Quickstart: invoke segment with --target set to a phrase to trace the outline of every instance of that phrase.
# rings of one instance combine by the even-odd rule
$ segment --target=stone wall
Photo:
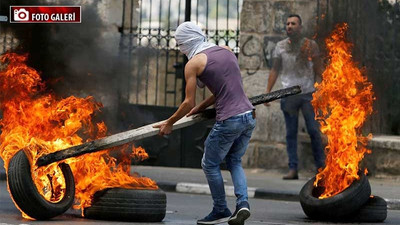
[[[371,150],[371,154],[367,154],[364,159],[362,165],[368,168],[369,174],[376,177],[395,176],[400,176],[400,136],[390,135],[375,135],[369,143],[367,147]]]
[[[241,36],[240,34],[241,51],[239,57],[239,62],[242,74],[245,89],[248,96],[253,96],[261,94],[265,92],[268,77],[271,64],[271,55],[276,43],[286,37],[285,26],[287,16],[294,13],[301,15],[303,22],[303,31],[306,36],[311,37],[314,35],[316,27],[317,5],[317,1],[313,0],[244,0],[241,15]],[[285,125],[283,115],[280,109],[280,101],[273,101],[269,107],[262,105],[257,106],[257,125],[252,137],[249,147],[243,161],[245,167],[253,167],[269,169],[287,169],[287,158],[285,140]],[[305,148],[304,152],[299,145],[299,165],[300,169],[314,170],[309,149]],[[301,116],[299,127],[300,132],[305,132],[305,127],[304,122]],[[279,77],[273,89],[274,91],[281,88]]]

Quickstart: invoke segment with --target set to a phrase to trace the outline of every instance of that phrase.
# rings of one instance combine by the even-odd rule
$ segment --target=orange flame
[[[321,126],[321,130],[328,138],[328,143],[326,149],[326,167],[316,176],[316,180],[313,186],[320,186],[324,187],[324,191],[319,198],[327,198],[336,195],[348,187],[355,179],[359,179],[358,175],[360,162],[363,158],[365,153],[372,152],[366,148],[368,140],[372,138],[372,133],[365,137],[361,133],[361,129],[366,117],[372,113],[372,103],[374,99],[372,89],[372,85],[353,62],[351,52],[352,44],[345,41],[345,35],[348,28],[347,24],[338,24],[330,37],[326,39],[326,44],[329,54],[330,59],[329,64],[322,75],[322,82],[315,84],[317,91],[314,93],[312,103]]]
[[[61,100],[52,94],[44,94],[45,86],[36,70],[26,65],[27,55],[20,55],[13,53],[6,53],[0,57],[0,62],[7,66],[0,72],[0,109],[4,115],[0,122],[1,129],[0,142],[0,155],[4,162],[4,166],[7,172],[9,161],[22,148],[28,155],[31,165],[35,165],[36,161],[40,156],[73,146],[96,138],[105,137],[107,130],[106,125],[102,122],[96,124],[92,122],[94,114],[99,111],[102,105],[94,101],[94,97],[80,98],[72,96]],[[108,188],[119,187],[137,189],[158,189],[156,183],[149,178],[141,177],[137,174],[130,175],[130,159],[125,159],[117,163],[117,159],[109,155],[107,150],[66,160],[73,172],[76,185],[76,196],[77,204],[73,207],[83,209],[90,206],[92,197],[95,192]],[[42,196],[50,202],[56,202],[63,198],[65,187],[65,182],[57,168],[57,162],[48,166],[39,168],[32,166],[32,177]],[[133,147],[131,155],[136,160],[144,160],[145,149]],[[135,152],[139,152],[139,156],[135,156]],[[23,213],[24,218],[28,217]]]

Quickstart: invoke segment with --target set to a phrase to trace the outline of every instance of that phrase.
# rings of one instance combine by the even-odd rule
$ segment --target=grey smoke
[[[118,57],[120,35],[115,25],[104,24],[98,12],[98,7],[103,1],[87,1],[69,0],[60,1],[56,4],[41,0],[34,3],[38,5],[81,5],[82,13],[82,23],[78,24],[1,24],[2,29],[12,33],[21,43],[15,51],[21,53],[29,53],[29,65],[39,71],[48,88],[58,96],[65,97],[72,95],[80,97],[94,96],[96,100],[103,103],[102,118],[111,129],[118,129],[117,117],[121,83],[127,83],[122,79],[127,77],[127,65],[122,58]],[[9,5],[32,5],[31,1],[23,0],[1,0],[0,15],[9,15]]]

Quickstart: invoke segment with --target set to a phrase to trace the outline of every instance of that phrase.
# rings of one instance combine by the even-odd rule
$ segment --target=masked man
[[[256,123],[254,108],[248,99],[244,91],[237,58],[229,48],[220,47],[206,41],[206,37],[198,26],[191,22],[184,22],[176,30],[175,37],[180,51],[186,55],[189,60],[184,71],[186,83],[185,92],[186,96],[176,112],[164,122],[155,126],[160,129],[160,135],[170,134],[173,124],[185,115],[191,115],[203,110],[214,104],[216,109],[216,121],[204,144],[204,153],[201,164],[209,185],[213,200],[213,209],[209,215],[197,221],[198,224],[214,224],[227,222],[232,225],[241,224],[250,216],[250,209],[248,201],[247,184],[246,177],[241,164],[241,159],[246,150]],[[235,211],[232,215],[227,206],[224,188],[224,184],[220,169],[220,165],[224,160],[231,174],[234,186],[234,191],[237,198]],[[213,94],[196,106],[195,100],[196,84],[201,86],[205,85]]]

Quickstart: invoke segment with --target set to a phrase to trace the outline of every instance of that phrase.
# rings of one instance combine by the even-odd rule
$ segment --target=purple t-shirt
[[[254,107],[250,102],[244,92],[240,70],[236,56],[230,51],[224,48],[217,46],[206,49],[200,53],[207,54],[207,63],[203,72],[198,78],[202,82],[206,85],[216,98],[215,106],[217,114],[216,119],[218,122],[241,113],[254,109]]]

